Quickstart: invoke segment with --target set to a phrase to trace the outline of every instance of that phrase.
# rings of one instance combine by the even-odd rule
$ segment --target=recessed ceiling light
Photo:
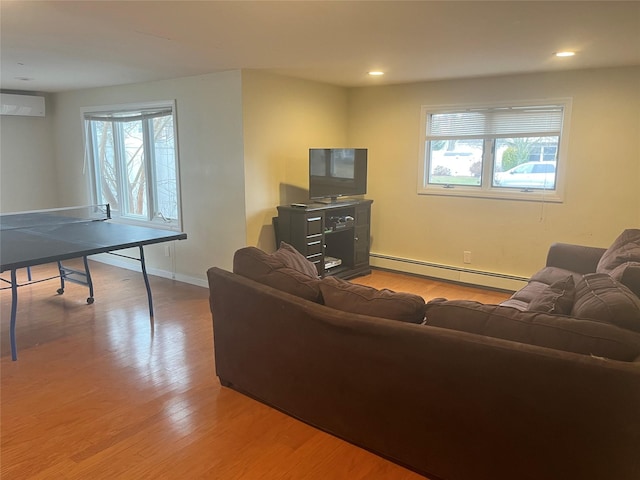
[[[575,55],[575,52],[573,51],[561,51],[555,53],[555,56],[560,57],[570,57]]]
[[[384,75],[384,72],[380,71],[370,71],[367,73],[371,76],[380,76]]]

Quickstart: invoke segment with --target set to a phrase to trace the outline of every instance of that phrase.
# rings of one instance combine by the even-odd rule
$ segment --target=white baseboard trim
[[[202,287],[208,288],[208,281],[198,278],[158,269],[150,268],[147,264],[146,269],[148,275],[152,275]],[[132,260],[128,260],[124,258],[107,254],[98,254],[90,256],[90,259],[106,264],[134,271],[141,272],[141,266],[139,261]]]
[[[526,285],[528,278],[517,276],[469,269],[386,255],[372,252],[370,256],[370,265],[375,267],[444,280],[472,285],[511,291],[517,291]],[[202,287],[208,288],[208,280],[153,268],[147,267],[147,274],[153,275]],[[105,254],[91,255],[91,259],[105,264],[140,272],[140,262],[133,260],[128,260],[122,257]]]
[[[526,285],[528,278],[517,276],[469,269],[453,266],[438,264],[416,260],[380,254],[371,252],[370,257],[370,264],[375,267],[408,273],[455,282],[510,291],[517,291]]]

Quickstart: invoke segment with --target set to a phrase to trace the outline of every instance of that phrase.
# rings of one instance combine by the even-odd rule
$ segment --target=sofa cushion
[[[537,312],[522,312],[512,308],[495,305],[489,305],[467,300],[453,300],[449,301],[427,302],[425,310],[425,324],[460,331],[570,352],[595,356],[624,361],[633,361],[640,355],[640,335],[605,323]]]
[[[342,311],[414,323],[421,323],[424,318],[424,311],[425,303],[422,297],[410,293],[396,292],[386,289],[379,290],[372,287],[356,284],[334,277],[326,277],[320,283],[320,288],[325,305]]]
[[[572,309],[575,293],[575,285],[573,277],[570,275],[565,278],[557,281],[551,285],[547,286],[541,293],[532,300],[527,310],[539,312],[559,314],[570,314]]]
[[[309,300],[320,303],[322,299],[319,286],[320,281],[317,277],[308,275],[292,268],[287,267],[279,258],[272,254],[268,254],[255,247],[245,247],[235,252],[233,262],[233,272],[250,279],[297,296]]]
[[[318,277],[317,269],[315,265],[288,243],[282,241],[278,250],[272,254],[274,258],[280,260],[285,266],[306,274],[312,277]]]
[[[577,285],[574,305],[571,314],[576,317],[587,318],[609,323],[623,328],[640,332],[640,299],[626,287],[615,280],[610,275],[603,273],[586,274]]]
[[[614,268],[610,273],[610,276],[617,281],[629,288],[634,294],[640,298],[640,262],[626,262]]]
[[[640,229],[628,229],[623,231],[620,235],[605,252],[598,263],[595,273],[609,273],[622,264],[628,262],[640,262]]]

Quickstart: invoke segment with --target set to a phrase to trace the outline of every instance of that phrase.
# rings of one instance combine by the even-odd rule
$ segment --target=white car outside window
[[[539,161],[535,162],[527,162],[516,166],[504,172],[499,172],[494,175],[494,186],[501,187],[527,188],[544,189],[554,189],[556,178],[556,163],[548,161]]]

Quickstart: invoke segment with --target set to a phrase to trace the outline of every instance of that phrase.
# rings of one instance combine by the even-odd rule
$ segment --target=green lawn
[[[468,176],[431,176],[429,184],[440,184],[444,185],[448,184],[453,185],[459,185],[480,186],[480,177]]]

